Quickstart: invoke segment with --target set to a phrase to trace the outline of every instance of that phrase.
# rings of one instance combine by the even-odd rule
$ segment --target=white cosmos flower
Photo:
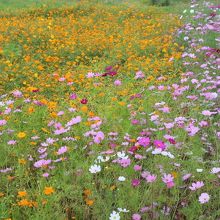
[[[94,161],[98,163],[102,162],[106,162],[111,158],[108,156],[107,155],[104,159],[104,157],[100,155],[101,156],[98,156],[96,161]]]
[[[94,165],[92,165],[89,169],[90,172],[93,173],[97,173],[101,171],[101,166],[100,166],[96,164]]]
[[[110,214],[109,220],[120,220],[120,216],[118,212],[114,211]]]
[[[118,178],[119,179],[117,180],[122,182],[126,180],[127,179],[123,176],[119,176]]]
[[[122,159],[127,159],[129,157],[127,156],[126,155],[124,151],[120,152],[117,152],[117,156]]]
[[[125,208],[123,210],[122,208],[118,208],[119,213],[120,212],[123,212],[126,213],[130,211]]]
[[[197,169],[195,170],[199,173],[203,172],[203,169]]]
[[[152,153],[153,154],[161,154],[162,150],[163,149],[157,148],[153,150]]]

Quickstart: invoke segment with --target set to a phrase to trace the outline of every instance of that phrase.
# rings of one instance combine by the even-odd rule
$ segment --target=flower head
[[[101,171],[101,167],[102,166],[98,165],[94,164],[96,165],[92,165],[89,169],[90,172],[94,174],[100,172]]]
[[[199,198],[199,202],[202,204],[207,203],[208,202],[210,198],[209,194],[205,193],[202,193]]]
[[[154,146],[157,148],[162,149],[160,150],[165,150],[166,146],[166,145],[163,141],[159,140],[155,140],[154,142]]]

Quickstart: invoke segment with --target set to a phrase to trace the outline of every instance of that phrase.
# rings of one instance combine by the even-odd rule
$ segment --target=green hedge
[[[154,5],[168,6],[170,5],[170,0],[151,0],[151,4]]]

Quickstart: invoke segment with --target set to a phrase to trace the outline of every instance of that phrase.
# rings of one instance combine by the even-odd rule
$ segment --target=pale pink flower
[[[120,80],[115,80],[114,83],[115,86],[121,86],[122,84]]]
[[[7,123],[7,121],[3,119],[4,120],[0,120],[0,126],[6,125]]]
[[[137,171],[141,171],[142,167],[143,166],[138,165],[134,165],[134,170]]]
[[[205,193],[202,193],[199,198],[199,202],[202,204],[207,203],[210,199],[210,198],[209,194]]]
[[[100,132],[97,132],[94,138],[93,137],[94,142],[98,144],[101,143],[101,142],[104,138],[105,137],[103,132],[102,131],[98,131]]]
[[[58,148],[57,155],[60,155],[66,152],[67,152],[68,148],[66,146],[62,146],[59,150]]]
[[[146,176],[148,177],[145,178],[148,183],[151,183],[155,181],[157,177],[156,175],[150,175],[152,174]]]
[[[197,181],[196,183],[192,183],[191,187],[190,185],[189,188],[190,189],[193,191],[194,191],[204,186],[204,185],[203,181]]]
[[[135,80],[136,79],[141,79],[145,77],[144,73],[141,71],[140,71],[136,72]]]
[[[132,220],[141,220],[141,215],[140,215],[136,213],[132,215]]]

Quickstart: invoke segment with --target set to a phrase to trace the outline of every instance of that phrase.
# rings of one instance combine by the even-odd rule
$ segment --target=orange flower
[[[26,137],[26,133],[24,132],[19,132],[17,135],[17,137],[21,139],[25,137]]]
[[[116,188],[115,184],[114,186],[113,184],[110,188],[111,191],[114,191]]]
[[[87,112],[88,111],[88,107],[84,105],[84,106],[81,107],[81,111],[83,112]]]
[[[34,112],[34,108],[33,107],[29,107],[28,109],[28,113],[33,113]]]
[[[92,206],[94,204],[94,200],[86,199],[85,200],[85,201],[88,206]]]
[[[29,203],[31,202],[26,199],[23,199],[17,203],[19,204],[17,205],[22,206],[30,206],[31,203]]]
[[[170,173],[172,174],[174,178],[177,178],[178,174],[178,173],[174,171]]]
[[[45,195],[49,195],[54,193],[54,191],[53,187],[45,187],[44,189],[44,193]]]
[[[18,197],[23,197],[27,196],[27,192],[25,191],[18,191]]]
[[[87,196],[91,195],[91,190],[87,189],[83,191],[84,195]]]
[[[26,164],[26,160],[22,158],[23,159],[18,159],[19,164],[25,165]]]

